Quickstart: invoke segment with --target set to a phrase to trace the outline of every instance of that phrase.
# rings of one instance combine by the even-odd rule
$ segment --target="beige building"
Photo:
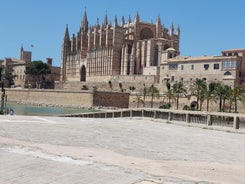
[[[165,60],[161,63],[160,76],[160,83],[164,83],[167,81],[174,82],[179,81],[183,81],[185,85],[189,85],[197,78],[201,79],[205,79],[207,82],[220,81],[228,85],[233,86],[238,84],[242,85],[242,72],[244,72],[243,67],[242,69],[243,58],[237,55],[231,55],[227,56],[225,55],[223,56],[211,56],[191,57],[177,56],[177,57]]]
[[[7,67],[12,67],[13,71],[13,75],[15,76],[14,81],[14,86],[17,87],[23,87],[25,82],[26,77],[25,73],[26,61],[22,60],[7,58],[4,60],[6,61],[6,65],[3,65]]]
[[[172,24],[169,30],[162,25],[160,17],[158,17],[155,23],[141,21],[138,12],[132,22],[130,16],[126,23],[123,16],[121,20],[121,24],[118,24],[117,17],[114,18],[114,24],[109,23],[107,19],[107,15],[105,15],[103,23],[100,26],[99,22],[93,26],[89,26],[86,13],[85,11],[80,28],[76,35],[69,36],[68,25],[66,29],[63,42],[62,51],[61,76],[61,82],[70,81],[107,82],[118,76],[121,80],[127,79],[122,76],[142,76],[142,75],[149,76],[154,79],[154,82],[158,82],[159,68],[162,58],[163,53],[166,53],[167,49],[172,48],[175,50],[175,55],[169,55],[169,57],[173,57],[179,54],[179,47],[180,29],[178,25],[175,34],[173,25]],[[144,81],[143,76],[141,80]]]
[[[25,74],[26,64],[30,62],[31,62],[32,56],[32,52],[26,51],[24,51],[23,46],[21,46],[20,53],[20,59],[10,58],[5,58],[4,60],[0,60],[0,63],[3,68],[10,68],[8,69],[12,70],[12,74],[16,77],[14,77],[14,86],[10,86],[13,87],[23,87],[21,88],[27,87],[28,82],[29,83],[32,83],[30,80],[32,80]],[[60,67],[56,67],[52,66],[52,58],[47,58],[46,61],[49,66],[50,66],[51,70],[51,74],[46,76],[47,78],[47,80],[54,81],[59,81],[60,77]],[[9,81],[5,81],[6,84],[5,85],[7,88],[7,82]],[[33,86],[35,86],[35,82],[34,81],[32,85]]]
[[[222,55],[225,56],[240,56],[242,58],[241,65],[241,84],[244,88],[245,90],[245,49],[229,49],[231,50],[226,50],[222,51]]]

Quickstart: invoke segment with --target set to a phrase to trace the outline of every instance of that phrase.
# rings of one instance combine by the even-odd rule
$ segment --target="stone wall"
[[[85,91],[87,92],[82,91],[78,92],[71,91],[57,90],[49,90],[29,89],[6,89],[7,100],[10,101],[14,101],[26,103],[41,104],[59,105],[74,106],[79,107],[77,106],[84,107],[91,107],[93,104],[93,93],[90,91]]]
[[[6,89],[7,100],[17,102],[31,104],[45,104],[57,106],[63,106],[84,107],[101,106],[105,107],[109,107],[128,108],[129,106],[129,93],[111,92],[98,92],[100,91],[92,92],[91,90],[77,91],[54,90],[27,89],[14,89]]]
[[[93,104],[95,106],[115,107],[122,108],[128,108],[129,106],[129,93],[111,92],[98,92],[98,91],[94,93]]]

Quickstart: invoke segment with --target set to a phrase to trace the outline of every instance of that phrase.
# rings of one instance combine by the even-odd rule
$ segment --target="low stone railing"
[[[134,109],[125,109],[119,110],[105,111],[77,114],[68,115],[64,115],[62,116],[71,117],[96,118],[118,118],[131,117],[129,118],[138,117],[143,117],[157,119],[165,120],[170,122],[173,121],[178,121],[188,123],[203,124],[201,125],[212,126],[212,125],[219,126],[228,127],[236,129],[245,129],[245,114],[227,113],[214,112],[192,111],[173,110],[165,109],[149,109],[145,108],[141,109],[138,108]]]

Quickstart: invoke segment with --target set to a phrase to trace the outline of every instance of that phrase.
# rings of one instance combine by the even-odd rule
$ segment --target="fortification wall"
[[[14,101],[26,103],[48,104],[55,105],[77,106],[86,107],[91,107],[93,104],[93,93],[90,91],[85,91],[87,92],[82,91],[76,92],[58,90],[54,90],[24,89],[6,89],[7,100],[10,101]]]
[[[6,89],[7,100],[10,101],[25,103],[30,104],[47,104],[57,106],[63,106],[84,107],[101,106],[105,107],[109,107],[128,108],[129,104],[129,93],[111,92],[96,91],[94,92],[90,90],[78,91],[53,90],[30,89]]]
[[[102,92],[96,92],[94,93],[93,104],[95,106],[115,107],[122,108],[128,108],[129,106],[129,93],[111,92],[106,92],[100,91]]]

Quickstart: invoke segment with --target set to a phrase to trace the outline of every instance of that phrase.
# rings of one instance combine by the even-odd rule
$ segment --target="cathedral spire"
[[[161,23],[161,21],[160,14],[157,19],[156,25],[157,23],[160,27]]]
[[[179,37],[180,34],[180,26],[178,25],[176,33]]]
[[[103,27],[105,28],[107,26],[108,22],[107,16],[107,12],[106,12],[103,23]]]
[[[131,22],[131,18],[129,14],[128,21],[129,25]]]
[[[156,23],[156,36],[157,38],[161,38],[162,34],[163,26],[162,28],[160,16],[158,16]]]
[[[172,25],[170,27],[170,36],[173,36],[174,32],[174,26],[172,22]]]
[[[96,28],[100,29],[98,28],[100,28],[99,19],[98,17],[96,23]]]
[[[82,21],[82,23],[81,27],[83,31],[87,32],[88,30],[88,23],[86,10],[85,9]]]
[[[24,51],[23,44],[21,44],[20,55],[20,60],[23,60],[23,53]]]
[[[64,38],[64,42],[70,41],[69,32],[68,28],[68,24],[66,24],[66,28]]]
[[[122,15],[121,26],[123,27],[125,23],[124,15],[123,17]]]
[[[118,26],[117,19],[117,17],[115,15],[114,22],[114,27]]]
[[[135,22],[139,22],[140,21],[139,12],[137,11],[135,18]]]

